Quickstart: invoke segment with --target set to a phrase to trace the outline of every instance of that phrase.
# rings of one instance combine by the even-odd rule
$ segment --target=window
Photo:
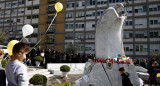
[[[149,5],[149,11],[160,11],[160,4],[151,4],[153,5]]]
[[[33,28],[38,28],[38,25],[33,25],[32,24]]]
[[[72,3],[67,3],[67,8],[73,8],[74,6],[74,2],[70,2]]]
[[[33,6],[33,11],[35,9],[39,9],[39,6]]]
[[[143,45],[136,45],[136,52],[143,52],[144,50],[144,49]]]
[[[145,18],[135,18],[135,26],[138,26],[147,25],[147,19]]]
[[[145,6],[135,6],[135,13],[139,13],[146,12],[146,8],[148,7]]]
[[[73,29],[74,28],[74,24],[72,23],[68,23],[65,25],[65,29]]]
[[[160,24],[160,18],[158,17],[151,17],[149,18],[150,22],[150,25],[155,25]]]
[[[87,6],[95,5],[96,4],[95,0],[87,0]]]
[[[17,19],[17,22],[20,22],[20,19]]]
[[[32,18],[33,19],[39,18],[39,15],[33,15]]]
[[[32,34],[31,37],[37,37],[37,34]]]
[[[33,8],[29,7],[28,6],[27,10],[31,10]]]
[[[150,38],[159,38],[159,33],[157,32],[150,32]]]
[[[27,16],[27,19],[31,19],[31,16]]]
[[[126,20],[125,22],[125,26],[132,26],[132,20]]]

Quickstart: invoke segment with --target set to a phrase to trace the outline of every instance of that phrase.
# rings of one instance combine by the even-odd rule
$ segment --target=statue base
[[[84,75],[81,80],[78,84],[78,86],[89,86],[90,82],[91,83],[95,86],[122,86],[122,78],[120,73],[119,70],[120,67],[124,67],[126,73],[127,71],[130,75],[129,77],[131,82],[133,85],[134,86],[140,86],[140,85],[136,80],[138,79],[138,75],[136,73],[135,66],[131,64],[120,64],[114,63],[112,64],[112,68],[110,67],[108,67],[107,63],[100,63],[88,62],[85,64]]]

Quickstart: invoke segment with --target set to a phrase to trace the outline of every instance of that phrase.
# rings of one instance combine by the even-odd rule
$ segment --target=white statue
[[[126,18],[126,16],[125,15],[121,16],[119,16],[119,14],[122,10],[123,6],[124,7],[122,3],[119,3],[117,4],[113,7],[109,7],[108,9],[104,11],[104,13],[98,21],[97,23],[96,32],[96,37],[95,41],[96,49],[96,57],[102,59],[111,58],[115,58],[117,54],[119,54],[123,55],[124,51],[123,49],[122,34],[123,30],[122,28],[124,21]]]

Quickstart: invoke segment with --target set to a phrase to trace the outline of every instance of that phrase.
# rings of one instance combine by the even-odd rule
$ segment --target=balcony
[[[56,0],[47,0],[49,4],[50,3],[56,3],[58,1]]]
[[[146,3],[146,0],[135,0],[134,3]]]
[[[135,52],[136,55],[148,55],[148,52]]]
[[[47,19],[47,23],[51,23],[53,19],[54,18],[48,17]],[[53,22],[54,24],[56,20],[54,20]]]
[[[46,42],[47,44],[54,43],[54,39],[46,39]]]
[[[50,13],[56,13],[56,11],[54,7],[55,6],[50,6],[47,8],[49,14]]]
[[[49,33],[55,33],[55,28],[51,28],[46,32]],[[46,27],[46,29],[47,29],[47,28]]]
[[[133,51],[131,52],[132,51],[128,52],[130,51],[125,51],[126,56],[131,55],[133,55]]]
[[[153,25],[149,25],[150,28],[160,28],[160,24],[155,24]]]
[[[146,15],[146,12],[141,12],[143,13],[135,13],[135,16],[141,16],[144,15],[142,16]]]
[[[135,38],[135,41],[138,42],[146,42],[147,40],[147,38]]]

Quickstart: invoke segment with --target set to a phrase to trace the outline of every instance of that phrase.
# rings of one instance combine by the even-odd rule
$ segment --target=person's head
[[[0,49],[0,61],[3,57],[4,53],[2,49]]]
[[[28,54],[30,50],[29,49],[28,45],[27,45],[24,43],[18,43],[14,45],[13,50],[13,56],[17,57],[15,58],[21,61],[26,58],[26,54]]]
[[[124,67],[120,67],[122,68],[119,68],[120,74],[123,74],[125,71]]]
[[[156,63],[158,63],[153,59],[152,58],[150,62],[152,67],[156,67]]]
[[[119,3],[114,6],[114,7],[118,14],[121,12],[124,7],[125,6],[121,3]]]
[[[143,59],[143,62],[146,63],[146,61],[147,60]]]

